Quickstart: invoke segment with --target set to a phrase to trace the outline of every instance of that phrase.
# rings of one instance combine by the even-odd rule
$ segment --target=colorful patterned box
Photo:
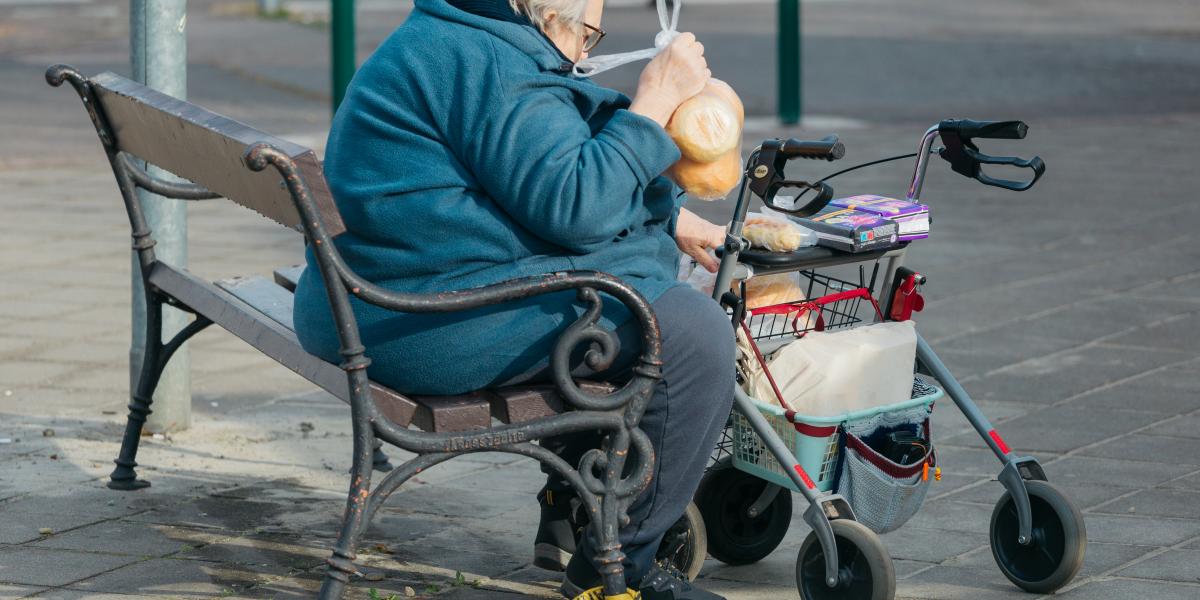
[[[863,252],[883,249],[896,245],[898,241],[898,226],[895,222],[870,213],[830,205],[808,218],[796,218],[797,224],[817,232],[819,245],[850,252]]]
[[[832,200],[829,205],[845,208],[850,208],[863,212],[875,214],[898,223],[898,240],[904,241],[928,238],[930,229],[929,206],[902,200],[873,195],[860,195],[851,197]]]

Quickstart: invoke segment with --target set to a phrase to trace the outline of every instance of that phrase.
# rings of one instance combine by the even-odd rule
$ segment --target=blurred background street
[[[766,0],[695,0],[682,7],[680,29],[698,34],[715,75],[733,84],[748,108],[745,151],[765,138],[841,135],[848,153],[840,164],[797,164],[792,178],[812,178],[862,161],[914,151],[925,128],[943,118],[1022,119],[1031,127],[1023,141],[981,140],[985,153],[1043,156],[1049,171],[1037,188],[1019,195],[958,177],[935,158],[922,196],[934,213],[933,236],[910,247],[907,263],[930,277],[918,326],[1018,452],[1040,457],[1050,477],[1084,509],[1090,542],[1083,573],[1059,596],[1086,599],[1200,599],[1200,250],[1195,231],[1200,215],[1200,3],[1191,0],[814,0],[803,3],[803,123],[782,128],[775,117],[775,4]],[[192,346],[195,423],[190,430],[145,439],[139,460],[155,487],[130,495],[105,490],[128,403],[129,230],[111,172],[77,96],[45,85],[42,73],[50,63],[70,63],[86,74],[129,72],[128,3],[120,0],[0,0],[0,598],[301,597],[314,591],[342,509],[350,449],[348,408],[218,329],[204,332]],[[347,597],[390,594],[445,598],[555,598],[556,575],[530,567],[538,470],[531,461],[478,455],[431,471],[396,495],[372,530],[364,562],[372,576]],[[328,2],[285,1],[286,15],[258,17],[252,0],[192,0],[188,4],[189,101],[321,151],[330,118]],[[935,485],[920,515],[884,540],[896,562],[899,598],[915,599],[1033,598],[1009,584],[994,565],[986,542],[999,465],[949,402],[935,412],[934,430],[945,478]],[[190,208],[190,267],[208,278],[257,273],[300,261],[301,239],[235,207],[203,202]],[[794,556],[807,531],[798,514],[782,547],[760,564],[733,568],[710,559],[701,575],[705,586],[735,599],[795,598]],[[622,0],[605,10],[603,54],[649,47],[659,24],[649,3]],[[405,18],[412,5],[405,1],[359,0],[357,41],[360,61]],[[834,179],[838,194],[903,195],[912,164],[903,161]],[[639,65],[604,74],[598,81],[632,93]],[[728,221],[730,202],[691,205],[714,222]]]

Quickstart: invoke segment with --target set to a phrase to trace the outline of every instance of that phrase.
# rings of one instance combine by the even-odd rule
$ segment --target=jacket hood
[[[451,5],[444,0],[415,0],[415,9],[436,18],[488,32],[533,58],[540,68],[548,71],[571,72],[573,65],[546,36],[532,25],[486,17],[464,11]]]

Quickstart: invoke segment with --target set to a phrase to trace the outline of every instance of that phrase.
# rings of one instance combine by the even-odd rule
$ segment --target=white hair
[[[556,12],[561,23],[573,27],[577,27],[583,22],[586,6],[586,0],[508,0],[512,8],[519,13],[525,15],[538,28],[545,30],[547,25],[546,15],[551,12]]]

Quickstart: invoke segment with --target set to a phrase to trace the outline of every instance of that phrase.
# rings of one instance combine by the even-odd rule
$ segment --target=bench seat
[[[230,278],[209,283],[184,270],[159,262],[151,272],[150,283],[173,297],[191,298],[189,307],[345,402],[349,402],[350,396],[345,373],[337,366],[308,353],[301,347],[293,326],[293,290],[303,267],[293,267],[276,271],[274,280],[259,276]],[[506,387],[455,396],[407,396],[376,382],[371,382],[371,392],[381,412],[399,426],[413,426],[426,431],[449,432],[483,429],[491,426],[493,419],[506,424],[523,422],[558,414],[565,409],[564,402],[551,384]],[[600,396],[616,389],[612,385],[596,382],[580,382],[581,389]]]

